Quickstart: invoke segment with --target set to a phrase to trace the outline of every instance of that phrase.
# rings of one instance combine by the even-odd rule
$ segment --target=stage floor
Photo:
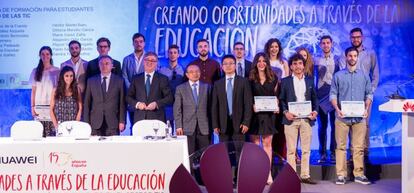
[[[319,181],[317,185],[312,185],[302,184],[301,192],[304,193],[362,193],[401,193],[401,179],[385,179],[383,180],[379,180],[370,185],[363,185],[353,182],[348,182],[344,185],[337,185],[332,181]],[[207,193],[207,191],[204,186],[201,186],[202,192]],[[269,186],[266,187],[263,193],[267,193]],[[236,190],[233,191],[236,192]]]
[[[353,182],[348,182],[344,185],[337,185],[332,181],[321,181],[316,185],[302,184],[302,191],[300,192],[307,193],[401,193],[401,179],[383,179],[376,181],[370,185],[363,185]]]

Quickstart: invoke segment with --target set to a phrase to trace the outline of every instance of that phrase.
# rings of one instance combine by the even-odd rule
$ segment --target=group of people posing
[[[88,122],[91,126],[93,135],[105,136],[118,135],[125,130],[127,113],[132,125],[140,120],[151,119],[174,122],[176,135],[187,135],[190,154],[211,144],[211,136],[213,132],[218,135],[221,142],[249,140],[254,143],[262,145],[272,165],[273,153],[285,159],[296,171],[298,136],[301,144],[301,167],[300,176],[303,183],[316,184],[311,178],[309,168],[310,150],[313,123],[318,119],[321,163],[328,160],[327,141],[328,122],[331,128],[330,161],[336,162],[337,178],[336,184],[345,184],[347,176],[346,157],[348,138],[351,139],[355,181],[364,184],[371,184],[364,174],[364,155],[368,145],[368,123],[373,93],[378,83],[378,67],[375,53],[362,45],[363,35],[361,28],[353,28],[350,33],[352,46],[346,49],[343,56],[333,55],[333,39],[328,35],[320,37],[320,47],[323,52],[314,56],[305,48],[298,48],[297,52],[285,60],[282,53],[283,49],[280,41],[275,38],[268,39],[263,51],[256,54],[251,62],[245,59],[245,48],[243,42],[236,42],[233,46],[233,54],[222,56],[220,63],[209,57],[209,42],[205,38],[197,41],[198,58],[184,67],[178,61],[180,51],[178,45],[171,45],[168,50],[168,65],[159,66],[157,53],[145,51],[145,37],[139,33],[133,34],[132,41],[134,52],[124,58],[122,64],[109,56],[111,42],[106,38],[100,38],[97,42],[98,58],[88,62],[80,58],[81,44],[75,40],[69,42],[70,59],[62,63],[60,68],[53,66],[52,49],[46,45],[39,50],[40,61],[31,74],[30,81],[32,86],[31,109],[33,117],[39,117],[37,110],[39,106],[50,105],[50,120],[42,120],[45,136],[53,135],[60,122],[74,120]],[[365,105],[364,117],[346,117],[341,110],[341,101],[363,101]],[[279,110],[271,111],[257,111],[254,96],[273,96]],[[307,116],[299,116],[289,110],[289,103],[310,101],[312,110]],[[272,182],[272,177],[269,172],[268,184]]]

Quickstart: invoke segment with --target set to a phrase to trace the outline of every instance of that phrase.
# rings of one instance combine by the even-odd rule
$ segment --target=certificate
[[[312,110],[311,101],[306,101],[302,102],[288,102],[288,108],[289,112],[297,116],[297,118],[306,118],[311,114]]]
[[[254,96],[254,99],[256,112],[270,112],[279,111],[278,101],[276,97],[277,96]]]
[[[365,109],[365,102],[363,101],[341,101],[341,110],[345,117],[364,117]]]
[[[36,105],[35,108],[35,110],[38,115],[36,118],[36,120],[43,121],[51,121],[50,114],[50,105]]]

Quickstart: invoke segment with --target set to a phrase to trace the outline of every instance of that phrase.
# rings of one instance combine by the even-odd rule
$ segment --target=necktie
[[[150,90],[150,83],[151,75],[149,74],[146,75],[147,77],[145,84],[145,87],[147,96],[149,96]]]
[[[194,100],[194,101],[197,107],[198,101],[197,88],[197,84],[195,83],[192,84],[193,88],[192,92]]]
[[[237,74],[240,76],[244,77],[243,71],[240,61],[238,64],[238,70]]]
[[[175,80],[177,75],[176,69],[175,66],[172,70],[172,78],[170,79]]]
[[[106,81],[107,77],[103,77],[102,84],[101,82],[101,87],[103,95],[104,100],[105,98],[107,89],[106,88]]]
[[[227,97],[228,110],[230,117],[232,114],[232,100],[233,92],[232,79],[234,78],[228,78],[227,81],[227,91],[226,89]]]
[[[107,77],[103,77],[102,83],[101,86],[102,90],[104,94],[107,92],[107,87],[106,89],[107,85],[106,87],[107,84],[106,83]]]

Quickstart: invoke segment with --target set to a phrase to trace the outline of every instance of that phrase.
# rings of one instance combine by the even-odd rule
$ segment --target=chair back
[[[157,136],[165,136],[165,128],[167,128],[167,125],[163,122],[159,120],[143,120],[136,122],[133,126],[132,130],[133,132],[133,136],[138,136],[142,137],[149,136],[155,136],[155,132],[153,128],[156,127],[158,127]]]
[[[59,136],[67,137],[84,138],[89,138],[91,135],[91,127],[88,123],[79,121],[67,121],[60,123],[58,127],[57,134]]]
[[[38,121],[17,121],[12,125],[11,130],[11,137],[16,140],[38,140],[42,139],[43,135],[43,125]]]

